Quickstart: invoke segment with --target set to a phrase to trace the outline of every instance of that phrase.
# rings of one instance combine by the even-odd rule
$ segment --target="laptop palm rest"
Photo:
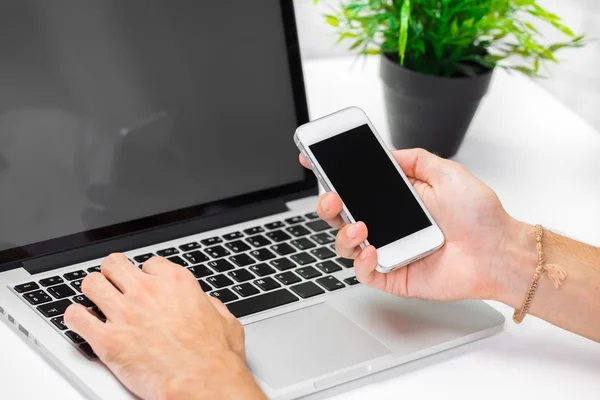
[[[251,324],[245,326],[248,364],[254,375],[274,389],[281,388],[347,368],[390,353],[390,349],[327,303],[316,305]]]

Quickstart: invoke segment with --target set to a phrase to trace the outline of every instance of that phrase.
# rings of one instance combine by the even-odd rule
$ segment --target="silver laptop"
[[[79,290],[83,277],[98,269],[105,254],[122,251],[138,266],[154,255],[163,256],[195,273],[201,290],[222,300],[246,327],[249,367],[270,398],[289,399],[307,395],[500,331],[504,317],[482,302],[434,303],[393,297],[362,286],[355,279],[351,261],[335,255],[333,231],[313,213],[318,187],[313,175],[300,167],[292,135],[298,125],[309,121],[292,2],[271,0],[202,2],[157,0],[7,0],[0,5],[0,55],[0,227],[0,318],[8,323],[88,397],[96,399],[129,399],[130,395],[100,363],[88,344],[65,326],[62,313],[73,302],[95,307]]]

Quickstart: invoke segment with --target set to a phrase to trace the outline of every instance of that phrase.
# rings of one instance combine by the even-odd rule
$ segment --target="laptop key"
[[[256,235],[245,240],[253,246],[258,248],[261,247],[271,244],[271,241],[261,235]]]
[[[281,285],[271,278],[270,277],[266,277],[255,281],[254,284],[264,291],[268,291],[273,290],[280,287]]]
[[[189,263],[187,262],[179,256],[173,256],[166,259],[178,265],[185,267],[189,265]]]
[[[252,228],[246,229],[243,231],[248,235],[253,235],[264,232],[264,228],[260,227],[261,226],[257,226]]]
[[[250,283],[242,283],[244,284],[233,286],[233,288],[232,289],[238,294],[243,297],[248,297],[260,293],[260,291]]]
[[[294,286],[291,286],[290,289],[303,298],[309,298],[326,292],[310,280],[309,282],[305,282]]]
[[[204,251],[209,255],[214,258],[218,258],[226,256],[231,254],[229,251],[220,245],[219,245],[208,248]]]
[[[281,230],[274,230],[276,231],[269,232],[265,235],[268,237],[274,242],[278,243],[279,242],[285,241],[291,239],[291,236]]]
[[[234,252],[237,253],[245,251],[250,250],[250,246],[240,240],[236,240],[225,244],[225,246]]]
[[[209,292],[214,289],[209,285],[203,281],[199,279],[198,281],[202,290],[205,292]]]
[[[54,317],[56,316],[63,315],[66,310],[72,303],[69,299],[64,299],[53,302],[41,305],[37,307],[37,310],[43,315],[48,318]]]
[[[316,232],[320,232],[329,229],[330,227],[328,223],[322,220],[314,220],[316,221],[312,221],[305,224],[308,228]]]
[[[319,247],[321,248],[314,249],[310,251],[311,253],[312,254],[321,260],[323,260],[331,258],[336,256],[336,253],[335,253],[328,248],[326,247]]]
[[[250,270],[260,277],[262,277],[275,273],[276,271],[275,269],[271,267],[264,263],[254,265],[249,268]]]
[[[304,216],[310,220],[316,219],[320,217],[319,216],[317,212],[312,212],[307,214]]]
[[[285,221],[286,223],[291,225],[299,223],[305,221],[305,219],[301,216],[296,216],[291,218],[285,219]]]
[[[250,256],[251,255],[259,261],[264,261],[272,259],[276,257],[276,255],[269,250],[265,248],[261,248],[250,252]]]
[[[290,271],[291,272],[286,272],[281,274],[275,275],[275,278],[283,284],[285,285],[289,285],[297,283],[301,281],[301,280],[297,275]]]
[[[244,236],[241,232],[238,231],[223,235],[223,238],[228,241],[238,239]]]
[[[68,281],[72,281],[83,278],[88,275],[87,274],[85,271],[81,270],[77,271],[76,271],[68,273],[63,275],[65,279],[67,279]]]
[[[139,255],[132,258],[137,262],[137,263],[142,264],[147,261],[155,255],[152,253],[146,253],[148,254]]]
[[[281,256],[287,255],[290,254],[294,253],[298,250],[295,249],[287,243],[282,243],[277,245],[271,246],[271,249]]]
[[[199,250],[194,251],[189,253],[183,254],[183,256],[186,260],[192,264],[198,264],[209,260],[209,258]]]
[[[355,277],[351,277],[344,279],[344,282],[350,286],[355,285],[360,283],[356,277],[354,276]]]
[[[208,246],[210,246],[221,243],[224,241],[219,237],[212,237],[210,238],[204,239],[200,241],[203,245]]]
[[[308,239],[306,238],[302,238],[295,240],[291,241],[291,244],[300,250],[305,250],[316,247],[316,245]]]
[[[306,279],[311,279],[317,277],[322,276],[322,273],[315,269],[314,267],[308,266],[309,267],[305,267],[297,269],[296,272],[297,273],[301,276]]]
[[[51,295],[57,299],[60,299],[72,296],[76,294],[70,287],[65,284],[60,284],[60,285],[49,287],[48,291]]]
[[[98,357],[94,352],[90,345],[88,343],[84,343],[79,346],[79,349],[91,359],[93,360],[98,359]]]
[[[221,274],[219,275],[212,276],[206,279],[206,281],[217,289],[225,287],[233,284],[234,282],[230,279],[224,275]]]
[[[32,291],[40,288],[40,286],[35,282],[30,282],[26,283],[17,285],[14,286],[14,290],[19,293],[24,293]]]
[[[311,239],[321,245],[324,245],[335,242],[335,238],[325,232],[321,233],[313,236],[311,236]]]
[[[310,233],[311,233],[308,229],[301,225],[294,225],[294,226],[286,228],[286,231],[292,234],[293,236],[298,237],[304,236]]]
[[[82,292],[81,287],[82,281],[84,280],[80,280],[72,282],[71,281],[71,286],[79,292]]]
[[[218,290],[210,293],[210,296],[217,298],[223,303],[227,303],[235,300],[238,299],[238,296],[234,294],[231,290],[227,289],[221,289],[223,290]]]
[[[51,298],[48,294],[41,290],[30,292],[24,294],[23,296],[27,301],[33,305],[36,305],[46,303],[52,301],[52,296]]]
[[[51,321],[58,329],[63,331],[67,329],[68,329],[64,320],[64,318],[63,316],[59,316],[51,319]]]
[[[276,221],[271,223],[265,224],[265,227],[269,230],[271,230],[281,228],[285,226],[286,225],[282,222],[280,221]]]
[[[229,258],[232,262],[234,262],[237,266],[242,267],[256,263],[256,260],[255,260],[246,254],[242,253],[243,254],[236,255]]]
[[[249,270],[245,269],[240,269],[229,272],[228,275],[238,282],[245,282],[256,278]]]
[[[342,270],[342,268],[337,264],[330,260],[315,264],[315,266],[325,273],[328,274]]]
[[[331,276],[327,276],[320,278],[316,279],[317,284],[318,283],[322,286],[329,291],[332,291],[340,289],[346,286],[343,283],[333,276],[329,275]]]
[[[202,246],[198,243],[196,242],[192,242],[179,246],[179,247],[182,251],[186,252],[194,250],[199,248]],[[139,262],[141,261],[135,260]]]
[[[76,333],[72,331],[69,331],[65,332],[65,334],[73,343],[78,344],[85,342],[85,341],[81,336]]]
[[[303,252],[291,256],[291,259],[300,265],[304,265],[312,263],[318,260],[316,260],[316,259],[309,254],[305,252]]]
[[[275,291],[269,292],[243,300],[234,302],[227,304],[228,309],[235,317],[240,318],[253,314],[281,306],[295,302],[300,300],[287,289],[281,289]]]
[[[235,269],[235,266],[225,259],[218,259],[220,260],[211,261],[207,263],[208,267],[218,272],[223,272]]]
[[[101,271],[101,266],[93,266],[95,267],[91,267],[87,269],[88,274],[89,273],[96,272],[100,273]]]
[[[270,261],[270,264],[276,268],[280,271],[285,271],[293,268],[297,265],[289,259],[284,257],[285,258],[281,258],[274,260]]]
[[[77,295],[72,298],[73,301],[82,305],[87,308],[96,306],[95,305],[95,304],[84,295]]]
[[[157,255],[163,257],[169,257],[171,256],[179,253],[179,250],[173,247],[165,249],[161,250],[160,250],[156,252]]]
[[[336,261],[346,268],[353,268],[354,264],[354,261],[355,260],[346,258],[345,258],[340,257],[336,258]]]

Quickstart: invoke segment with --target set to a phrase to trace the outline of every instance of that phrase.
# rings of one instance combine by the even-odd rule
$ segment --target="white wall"
[[[304,58],[314,58],[336,56],[348,54],[346,50],[348,44],[342,43],[336,46],[335,43],[337,39],[334,32],[334,28],[326,24],[321,14],[328,12],[328,4],[334,5],[339,2],[336,0],[321,0],[318,5],[314,5],[313,0],[294,0],[300,43]]]

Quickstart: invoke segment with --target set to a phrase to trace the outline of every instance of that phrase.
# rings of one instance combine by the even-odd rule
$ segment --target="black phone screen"
[[[372,132],[369,126],[366,124],[311,145],[310,149],[349,211],[356,221],[363,221],[369,230],[368,241],[377,248],[384,246],[433,225],[407,185]]]

